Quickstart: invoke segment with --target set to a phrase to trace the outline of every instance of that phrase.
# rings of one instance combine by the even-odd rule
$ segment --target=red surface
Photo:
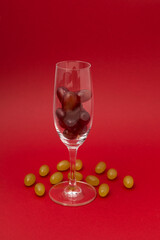
[[[0,44],[1,48],[0,59],[0,104],[1,108],[0,127],[0,239],[6,240],[51,239],[103,239],[122,240],[149,239],[160,240],[160,195],[159,191],[160,147],[160,36],[159,28],[160,24],[160,2],[155,0],[113,1],[83,1],[40,1],[34,0],[25,2],[17,0],[13,1],[9,0],[0,3]],[[102,199],[98,196],[95,201],[88,205],[76,208],[64,207],[57,205],[50,200],[48,194],[50,186],[49,177],[44,178],[38,177],[38,169],[43,164],[49,164],[52,174],[56,169],[56,165],[60,160],[68,158],[67,148],[61,143],[53,125],[52,110],[54,65],[58,61],[68,59],[78,59],[91,62],[95,99],[95,110],[93,126],[87,140],[79,150],[78,157],[83,160],[84,168],[82,172],[86,178],[87,174],[94,174],[94,167],[99,160],[107,162],[107,168],[114,167],[118,170],[118,179],[112,182],[108,181],[105,174],[99,177],[101,182],[107,182],[110,187],[110,193],[107,198]],[[41,198],[35,196],[34,187],[26,188],[23,183],[24,176],[30,172],[36,173],[37,181],[43,182],[46,187],[46,195]],[[123,187],[122,181],[124,176],[130,174],[135,180],[135,188],[129,191]]]

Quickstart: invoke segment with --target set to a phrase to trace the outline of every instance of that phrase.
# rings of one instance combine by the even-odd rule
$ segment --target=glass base
[[[76,187],[74,187],[70,186],[68,181],[66,181],[55,185],[50,189],[49,193],[50,199],[57,203],[66,206],[80,206],[85,205],[93,201],[96,197],[97,193],[95,188],[89,184],[81,181],[77,181],[77,183]]]

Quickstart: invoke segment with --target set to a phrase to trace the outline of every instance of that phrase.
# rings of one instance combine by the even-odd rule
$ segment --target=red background
[[[156,240],[160,239],[160,195],[159,191],[160,147],[160,59],[160,2],[155,0],[123,0],[119,1],[93,0],[60,1],[48,0],[44,1],[32,0],[7,0],[0,3],[0,111],[0,239],[6,240],[49,239],[106,239],[119,240],[152,239]],[[68,59],[76,59],[91,62],[95,101],[95,110],[93,126],[88,138],[78,151],[78,158],[82,159],[84,167],[82,172],[85,178],[88,174],[94,174],[94,168],[97,162],[104,160],[107,164],[107,168],[114,167],[118,172],[117,180],[110,182],[106,177],[106,173],[99,177],[101,182],[107,182],[110,187],[110,193],[104,200],[98,196],[94,202],[86,206],[73,208],[57,205],[50,200],[48,193],[50,188],[49,177],[44,178],[38,177],[38,169],[43,164],[49,164],[52,174],[56,169],[56,165],[60,160],[68,159],[67,149],[60,141],[53,125],[52,111],[54,68],[56,62]],[[30,172],[36,173],[37,182],[43,182],[46,187],[46,193],[44,197],[40,198],[34,195],[34,187],[26,188],[23,183],[24,176]],[[124,175],[133,175],[135,182],[135,187],[131,190],[124,189],[122,182]]]

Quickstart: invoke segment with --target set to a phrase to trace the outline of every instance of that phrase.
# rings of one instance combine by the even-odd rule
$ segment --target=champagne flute
[[[80,181],[76,181],[75,174],[75,167],[77,152],[78,149],[83,143],[87,137],[90,130],[92,124],[93,112],[93,96],[91,76],[90,70],[91,66],[89,63],[81,61],[63,61],[57,63],[55,72],[54,93],[54,101],[53,108],[54,122],[56,130],[61,140],[66,146],[68,148],[70,159],[70,177],[69,181],[65,181],[57,184],[52,187],[49,192],[50,198],[55,202],[62,205],[69,206],[78,206],[87,204],[94,200],[96,196],[96,191],[94,187],[87,183]]]

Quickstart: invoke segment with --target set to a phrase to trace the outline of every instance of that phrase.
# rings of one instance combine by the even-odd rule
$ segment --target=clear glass
[[[58,184],[53,186],[50,190],[49,195],[53,201],[62,205],[71,206],[78,206],[87,204],[94,200],[96,196],[96,191],[94,187],[87,183],[81,181],[77,182],[75,178],[75,165],[78,147],[81,146],[87,137],[92,125],[93,111],[93,94],[91,76],[90,70],[91,68],[91,64],[81,61],[64,61],[56,64],[55,76],[54,91],[54,101],[53,108],[54,122],[56,130],[61,140],[67,147],[69,151],[70,161],[70,175],[71,177],[69,181],[62,182]]]

